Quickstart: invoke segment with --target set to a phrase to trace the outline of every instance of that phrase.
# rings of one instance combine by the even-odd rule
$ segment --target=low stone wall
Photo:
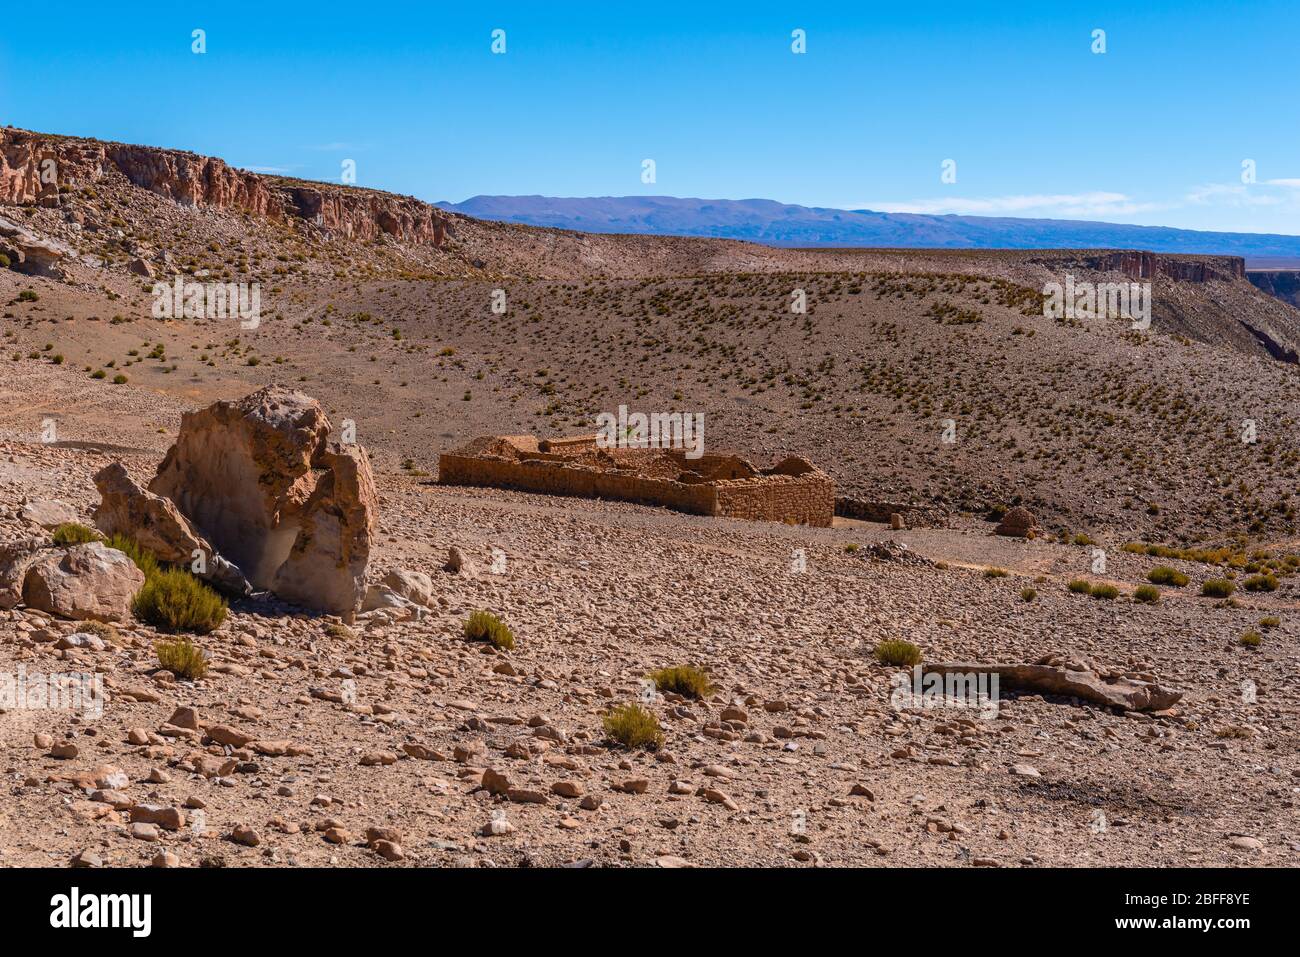
[[[717,515],[717,494],[714,487],[708,484],[692,485],[535,459],[513,462],[502,459],[468,457],[447,453],[440,456],[438,482],[442,484],[507,488],[536,493],[628,501],[661,506],[692,514]]]
[[[788,522],[828,528],[832,523],[835,499],[833,482],[823,476],[809,474],[800,476],[771,475],[752,479],[725,480],[716,483],[718,515],[741,519]]]
[[[686,513],[762,521],[774,521],[830,527],[835,511],[834,485],[828,476],[799,459],[788,459],[775,469],[760,473],[742,459],[719,455],[704,463],[706,478],[692,471],[683,471],[679,480],[642,474],[627,468],[603,468],[565,460],[565,455],[555,452],[530,452],[517,459],[493,454],[464,454],[464,450],[439,455],[439,484],[517,489],[526,492],[627,501],[665,507]],[[480,450],[491,446],[478,439],[470,447]],[[543,444],[548,449],[564,448],[562,443],[551,441]],[[697,462],[686,461],[687,470]]]

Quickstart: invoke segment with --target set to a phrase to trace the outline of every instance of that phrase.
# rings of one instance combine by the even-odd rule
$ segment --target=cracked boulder
[[[280,597],[312,609],[340,613],[353,612],[364,596],[364,575],[374,530],[377,498],[366,451],[358,446],[329,445],[330,423],[317,401],[299,392],[272,385],[237,401],[223,401],[183,416],[180,432],[149,486],[149,492],[169,499],[218,553],[236,565],[254,588],[274,591]]]

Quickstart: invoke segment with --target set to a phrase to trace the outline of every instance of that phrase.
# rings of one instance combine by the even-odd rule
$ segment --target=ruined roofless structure
[[[594,435],[538,441],[534,436],[493,436],[477,438],[462,448],[439,455],[439,484],[504,488],[536,493],[618,500],[658,506],[693,514],[830,527],[834,513],[835,489],[832,479],[803,458],[789,456],[771,469],[760,470],[738,456],[706,455],[690,459],[682,449],[599,448]]]

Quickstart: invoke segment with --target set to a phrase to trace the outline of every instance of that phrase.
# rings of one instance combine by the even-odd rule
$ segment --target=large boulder
[[[433,585],[430,576],[424,573],[406,569],[392,569],[383,577],[383,584],[393,592],[414,603],[428,607],[433,604]]]
[[[96,526],[107,535],[120,534],[132,540],[164,562],[192,568],[196,550],[202,553],[203,561],[198,576],[228,591],[241,595],[250,594],[251,588],[238,567],[230,563],[200,534],[171,501],[141,488],[119,463],[112,463],[94,475],[94,482],[102,497],[94,516]]]
[[[301,513],[298,533],[289,555],[280,567],[272,584],[272,590],[281,598],[329,612],[344,613],[355,611],[365,594],[365,575],[374,528],[377,497],[367,455],[359,447],[334,444],[317,459],[325,471]]]
[[[298,532],[298,518],[316,483],[312,464],[324,446],[331,426],[318,403],[299,392],[270,386],[238,401],[221,401],[205,409],[184,414],[176,443],[168,452],[147,490],[171,500],[221,554],[237,565],[255,587],[270,588],[277,571],[288,556]]]
[[[15,253],[10,259],[17,270],[26,274],[56,279],[67,278],[62,266],[74,251],[62,242],[38,235],[10,220],[0,217],[0,236],[6,240],[5,245]]]
[[[183,417],[180,433],[149,486],[149,492],[170,499],[217,552],[237,565],[252,585],[309,608],[336,613],[352,613],[364,598],[364,577],[375,525],[377,496],[365,449],[329,443],[330,422],[316,401],[297,391],[269,386],[237,402],[221,402]]]
[[[144,583],[145,577],[126,554],[97,542],[91,542],[47,554],[30,566],[24,579],[23,598],[29,607],[74,620],[123,621],[129,617],[131,602]]]

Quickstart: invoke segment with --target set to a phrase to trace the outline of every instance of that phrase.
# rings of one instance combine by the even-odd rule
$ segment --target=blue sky
[[[1288,2],[968,3],[476,3],[321,3],[121,4],[64,2],[38,19],[17,7],[0,30],[0,122],[37,130],[189,149],[256,170],[337,181],[345,158],[356,161],[357,183],[434,200],[461,200],[476,194],[653,195],[775,199],[800,204],[909,211],[1082,218],[1206,229],[1300,233],[1300,125],[1296,119],[1296,43],[1300,4]],[[491,53],[492,30],[506,30],[506,54]],[[194,29],[206,30],[207,53],[190,52]],[[794,29],[806,30],[807,53],[790,52]],[[656,183],[640,181],[645,158],[656,161]],[[940,181],[945,159],[956,160],[956,183]],[[1105,30],[1106,53],[1092,53],[1094,29]],[[1242,162],[1255,160],[1255,183],[1242,183]]]

